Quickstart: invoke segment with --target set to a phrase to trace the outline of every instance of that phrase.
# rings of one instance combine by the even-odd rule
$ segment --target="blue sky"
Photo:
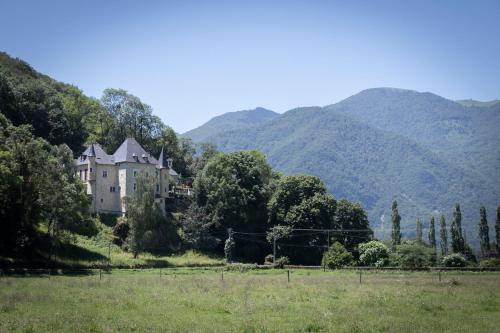
[[[59,80],[76,85],[89,95],[99,98],[106,87],[123,88],[150,104],[163,121],[179,132],[189,130],[222,113],[261,106],[280,112],[299,106],[324,105],[336,102],[367,88],[386,86],[433,92],[451,99],[473,98],[486,101],[500,97],[500,1],[198,1],[42,1],[0,0],[0,50],[25,60],[38,70]]]

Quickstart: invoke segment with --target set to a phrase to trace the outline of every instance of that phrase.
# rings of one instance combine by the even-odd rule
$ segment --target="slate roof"
[[[100,164],[114,164],[114,158],[112,155],[108,155],[99,144],[95,143],[91,143],[87,148],[81,155],[90,156],[94,156],[96,157],[96,161]],[[77,162],[78,165],[85,164],[87,163],[87,160],[83,160],[83,161],[79,158],[78,157]]]
[[[95,156],[97,164],[109,164],[113,165],[117,163],[129,162],[138,163],[147,163],[155,165],[158,168],[167,168],[167,163],[165,163],[163,148],[162,149],[158,160],[145,151],[143,147],[133,138],[127,138],[120,146],[113,155],[108,155],[99,144],[95,143],[89,145],[85,151],[80,155],[91,156]],[[83,160],[79,158],[75,161],[77,165],[87,164],[87,159]],[[171,176],[178,176],[177,172],[171,168],[167,170]]]
[[[133,138],[127,138],[120,146],[113,155],[115,160],[115,163],[128,162],[158,164],[158,160],[145,151],[141,145]],[[135,155],[138,158],[134,158]]]

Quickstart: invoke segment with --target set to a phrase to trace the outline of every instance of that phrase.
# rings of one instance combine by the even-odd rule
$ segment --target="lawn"
[[[363,272],[361,285],[356,271],[291,270],[289,283],[286,270],[252,270],[245,272],[221,272],[215,269],[198,269],[178,268],[158,270],[114,270],[100,278],[99,274],[75,276],[0,277],[0,332],[240,332],[500,332],[500,273],[445,272],[440,283],[436,273]]]

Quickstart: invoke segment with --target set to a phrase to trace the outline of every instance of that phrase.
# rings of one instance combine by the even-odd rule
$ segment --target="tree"
[[[397,203],[395,199],[392,204],[392,213],[391,217],[392,225],[392,232],[391,236],[392,242],[391,244],[393,248],[397,245],[400,244],[401,240],[400,224],[401,218],[398,212]]]
[[[342,267],[350,265],[353,259],[352,254],[348,251],[346,249],[343,245],[338,242],[334,242],[328,249],[324,254],[322,260],[322,265],[331,269],[342,268]]]
[[[359,251],[360,255],[359,260],[360,264],[366,266],[371,266],[382,267],[388,263],[389,254],[389,250],[385,244],[379,241],[374,240],[359,245]]]
[[[373,235],[373,231],[370,229],[367,214],[360,203],[353,203],[345,199],[342,199],[337,202],[335,214],[335,227],[340,228],[341,232],[333,234],[333,238],[340,242],[342,244],[351,252],[357,252],[357,248],[358,244],[369,241]]]
[[[127,210],[126,219],[130,229],[128,234],[127,243],[135,258],[142,250],[161,250],[172,246],[177,241],[176,232],[171,223],[164,214],[159,204],[155,200],[155,177],[141,171],[136,179],[136,190],[132,196],[126,198],[126,204]]]
[[[294,229],[340,229],[335,220],[336,202],[332,195],[327,193],[325,186],[318,177],[312,176],[299,175],[297,176],[284,176],[278,182],[275,190],[268,204],[269,216],[268,222],[272,226],[285,226]],[[317,233],[299,237],[300,232],[295,235],[289,235],[284,239],[294,237],[293,246],[289,246],[283,250],[293,263],[308,264],[319,264],[322,253],[320,246],[324,246],[327,241],[325,233]],[[344,209],[349,209],[345,204]],[[347,224],[350,221],[344,220]]]
[[[442,258],[442,262],[445,267],[464,267],[467,265],[466,258],[461,254],[457,253],[453,253],[445,256]]]
[[[210,143],[203,143],[199,145],[197,154],[189,167],[191,175],[196,176],[204,167],[212,157],[216,156],[218,152],[216,146]]]
[[[434,252],[431,248],[417,241],[405,241],[398,245],[397,245],[392,255],[393,265],[399,266],[405,269],[416,269],[431,266],[435,263],[435,259]]]
[[[480,208],[480,213],[479,232],[479,236],[480,242],[481,252],[483,256],[487,256],[490,249],[489,234],[489,228],[488,226],[485,207],[484,206]]]
[[[416,240],[418,243],[422,243],[423,242],[422,233],[422,226],[420,218],[417,218],[416,223]]]
[[[452,251],[455,253],[464,253],[464,239],[462,234],[461,217],[460,205],[456,203],[455,209],[453,213],[453,218],[451,226],[451,231]]]
[[[431,217],[429,227],[429,235],[428,233],[429,244],[434,250],[435,254],[437,252],[436,249],[436,242],[435,225],[435,221],[434,217]]]
[[[445,218],[443,214],[442,214],[440,218],[440,239],[441,255],[444,256],[448,254],[448,243],[447,228]]]
[[[496,212],[497,213],[496,216],[495,228],[496,234],[496,245],[497,253],[500,254],[500,206],[498,206]]]
[[[206,220],[210,225],[208,230],[212,233],[225,233],[228,228],[232,228],[236,231],[243,232],[265,232],[267,228],[267,210],[266,206],[270,196],[270,182],[272,178],[272,171],[263,154],[257,151],[242,151],[225,154],[218,154],[209,161],[195,179],[194,184],[194,205],[201,207],[206,215]],[[238,240],[238,246],[235,250],[235,256],[253,260],[261,260],[266,253],[266,248],[261,246],[254,242]],[[222,246],[217,246],[217,251],[223,252]]]

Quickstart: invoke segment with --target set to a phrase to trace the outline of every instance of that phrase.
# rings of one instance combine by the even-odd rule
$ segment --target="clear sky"
[[[0,50],[25,60],[38,70],[58,80],[76,85],[89,95],[99,98],[106,87],[123,88],[150,104],[164,122],[180,133],[196,127],[218,114],[261,106],[280,112],[299,106],[322,105],[333,103],[367,88],[386,86],[433,92],[451,99],[470,98],[484,100],[500,98],[500,1],[461,0],[439,1],[175,1],[53,1],[0,0]]]

